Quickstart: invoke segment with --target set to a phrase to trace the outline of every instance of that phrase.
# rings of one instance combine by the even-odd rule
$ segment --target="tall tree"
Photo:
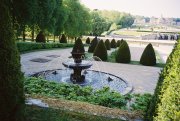
[[[0,107],[0,121],[23,121],[24,111],[24,103],[23,84],[23,75],[21,71],[20,64],[20,57],[15,43],[14,34],[10,13],[10,6],[9,8],[10,3],[5,0],[1,0],[0,5],[0,11],[4,13],[2,15],[1,13],[0,22],[0,58]]]

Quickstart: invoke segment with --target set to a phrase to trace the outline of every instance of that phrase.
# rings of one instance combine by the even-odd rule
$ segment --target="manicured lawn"
[[[126,30],[122,30],[120,31],[115,31],[113,32],[114,34],[123,35],[138,36],[147,35],[147,34],[151,34],[151,32],[144,32],[132,31]]]

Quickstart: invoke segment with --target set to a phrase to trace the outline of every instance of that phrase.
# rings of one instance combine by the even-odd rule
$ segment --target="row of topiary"
[[[88,52],[92,52],[94,53],[93,56],[97,56],[99,58],[103,61],[106,61],[108,57],[107,50],[108,50],[113,47],[115,48],[117,44],[119,46],[118,50],[116,52],[115,58],[116,62],[121,63],[130,63],[131,59],[131,56],[129,47],[127,42],[123,40],[119,41],[118,40],[116,44],[116,41],[113,39],[110,44],[108,38],[105,42],[102,40],[98,40],[98,39],[96,36],[92,41],[90,46],[89,47]],[[144,65],[151,66],[156,65],[156,57],[152,44],[148,44],[143,53],[140,60],[140,63]]]
[[[172,52],[168,58],[166,65],[163,69],[159,77],[159,78],[155,91],[154,95],[149,106],[148,107],[147,115],[146,116],[146,120],[149,121],[155,120],[156,121],[179,121],[180,119],[180,40],[178,40]]]
[[[36,38],[36,42],[41,43],[46,43],[46,39],[44,34],[42,30],[37,36]],[[61,38],[60,36],[59,38],[59,42],[62,43],[67,43],[67,39],[65,35],[66,34],[62,34]]]

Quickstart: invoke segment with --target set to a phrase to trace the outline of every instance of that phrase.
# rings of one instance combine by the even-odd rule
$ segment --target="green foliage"
[[[63,33],[59,41],[61,43],[67,43],[67,40],[65,35]]]
[[[149,44],[148,44],[144,50],[144,51],[140,59],[140,63],[147,66],[152,66],[156,65],[156,56],[154,50],[154,49],[151,43]]]
[[[124,40],[122,39],[123,40],[118,40],[117,43],[117,47],[119,47],[122,43]]]
[[[79,52],[84,53],[85,51],[84,46],[81,39],[79,37],[75,42],[72,52]]]
[[[116,58],[116,62],[121,63],[129,63],[131,60],[131,56],[129,47],[126,41],[123,41],[121,45],[119,47],[117,51]]]
[[[149,104],[152,98],[152,95],[147,93],[146,95],[146,93],[142,95],[138,94],[136,94],[133,96],[135,100],[135,104],[134,102],[131,106],[133,110],[143,110],[144,112],[147,111],[147,107]]]
[[[94,52],[93,56],[97,56],[98,57],[103,61],[107,60],[107,56],[108,56],[106,47],[102,39],[97,45],[94,51]]]
[[[98,43],[98,40],[97,35],[91,42],[91,43],[89,47],[88,52],[93,53]]]
[[[27,42],[17,42],[16,44],[19,51],[19,52],[32,51],[30,50],[44,49],[59,48],[73,47],[74,45],[75,44],[60,43],[41,43]]]
[[[180,72],[179,67],[180,67],[180,63],[179,59],[180,55],[180,41],[179,39],[175,46],[166,63],[166,65],[163,69],[159,77],[159,78],[155,91],[154,95],[148,108],[150,109],[147,112],[146,119],[150,121],[153,120],[163,121],[164,120],[177,120],[178,112],[180,109],[180,102],[179,104],[180,96],[180,87],[179,89],[180,83],[180,75],[179,77]],[[154,120],[153,118],[154,116]]]
[[[103,89],[96,91],[92,91],[94,90],[90,87],[82,87],[78,85],[73,85],[62,83],[58,83],[54,82],[46,81],[40,78],[36,78],[32,77],[31,78],[27,78],[25,81],[25,84],[24,88],[26,93],[28,94],[35,95],[42,95],[55,98],[61,98],[69,100],[80,101],[88,102],[94,104],[101,105],[109,107],[116,107],[121,108],[125,106],[126,106],[126,102],[125,97],[121,95],[122,94],[116,92],[110,91],[108,87],[104,87]]]
[[[24,100],[23,81],[23,75],[21,71],[20,58],[15,42],[14,33],[10,14],[10,10],[8,5],[9,5],[8,1],[2,0],[0,6],[0,11],[3,11],[3,14],[1,14],[0,21],[0,58],[0,86],[0,121],[23,121],[24,113]]]
[[[111,48],[116,48],[117,47],[115,39],[112,39],[111,44]]]
[[[46,41],[44,33],[41,31],[40,31],[36,38],[36,42],[40,42],[45,43]]]
[[[89,36],[86,40],[86,44],[90,44],[91,42],[90,43],[90,39]]]
[[[131,27],[134,22],[134,17],[129,14],[124,14],[120,19],[118,22],[118,25],[121,25],[122,29],[123,28]]]
[[[110,39],[106,39],[105,44],[107,50],[110,50],[111,48],[111,44],[109,40]]]

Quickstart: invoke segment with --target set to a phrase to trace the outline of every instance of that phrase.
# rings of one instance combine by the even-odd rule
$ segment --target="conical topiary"
[[[90,46],[89,47],[88,52],[93,53],[98,43],[97,35],[91,42]]]
[[[89,36],[86,40],[86,44],[90,44],[90,39]]]
[[[129,63],[131,60],[131,56],[129,47],[126,41],[123,41],[121,45],[119,47],[116,54],[116,62],[121,63]]]
[[[79,37],[75,42],[72,52],[78,53],[76,52],[84,53],[85,51],[84,46],[81,39]]]
[[[44,31],[40,31],[36,38],[36,42],[40,42],[45,43],[46,41],[45,36],[43,32]]]
[[[145,48],[140,60],[140,63],[147,66],[151,66],[156,65],[156,56],[154,50],[154,49],[151,43],[147,45],[146,48]]]
[[[107,54],[108,56],[107,51],[107,50],[105,45],[103,41],[104,40],[100,40],[95,49],[93,56],[97,56],[98,57],[103,61],[107,60]]]
[[[111,44],[111,48],[116,48],[117,44],[116,46],[116,42],[115,39],[112,39]]]
[[[67,43],[67,40],[65,35],[63,33],[59,41],[61,43]]]
[[[111,44],[109,40],[110,39],[106,39],[105,44],[107,50],[110,50],[111,48]]]
[[[16,41],[15,38],[13,30],[11,17],[10,14],[10,9],[8,5],[6,0],[2,0],[0,5],[0,9],[3,13],[0,18],[0,121],[24,121],[24,105],[25,103],[23,81],[23,74],[21,71],[20,57],[17,48],[15,41]]]

